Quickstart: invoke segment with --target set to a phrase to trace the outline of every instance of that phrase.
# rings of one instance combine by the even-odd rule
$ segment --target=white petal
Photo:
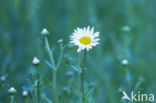
[[[81,48],[79,48],[78,47],[77,52],[80,52],[81,50]]]
[[[94,34],[94,38],[98,37],[99,36],[99,32],[97,32]]]
[[[91,31],[90,30],[90,26],[87,27],[87,32]]]
[[[90,32],[92,35],[94,32],[94,28],[93,26]]]

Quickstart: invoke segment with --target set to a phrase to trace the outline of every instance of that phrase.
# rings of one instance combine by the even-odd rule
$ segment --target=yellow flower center
[[[85,44],[83,45],[87,45],[91,43],[91,38],[89,36],[85,36],[80,38],[80,43]]]

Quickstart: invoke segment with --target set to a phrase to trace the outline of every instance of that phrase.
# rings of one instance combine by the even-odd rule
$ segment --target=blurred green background
[[[129,80],[129,85],[126,89],[130,91],[134,89],[139,82],[143,81],[137,89],[146,93],[152,93],[156,94],[156,79],[155,81],[156,65],[156,24],[156,0],[0,0],[0,76],[7,75],[7,80],[6,80],[8,87],[4,88],[0,86],[0,103],[9,103],[8,94],[7,90],[10,86],[14,86],[17,90],[17,95],[16,97],[17,103],[23,103],[22,92],[22,87],[26,85],[26,81],[29,81],[29,73],[32,67],[31,63],[34,56],[36,56],[41,60],[40,71],[47,76],[50,81],[53,74],[44,61],[47,56],[45,52],[43,40],[40,36],[40,33],[44,27],[49,30],[50,34],[48,38],[50,43],[51,47],[55,47],[55,57],[56,61],[59,50],[57,40],[63,39],[65,45],[69,43],[70,38],[69,37],[77,27],[86,27],[89,25],[95,27],[95,31],[100,31],[100,44],[88,52],[87,61],[87,70],[85,74],[85,78],[86,84],[94,84],[95,87],[90,98],[90,103],[121,103],[121,95],[120,90],[124,89],[124,82],[125,78],[123,75],[123,68],[120,62],[126,58],[129,60],[128,73],[127,80]],[[77,72],[72,69],[68,66],[72,63],[77,63],[78,54],[76,51],[77,47],[71,48],[67,47],[65,50],[63,62],[58,72],[57,79],[61,103],[78,103],[78,93],[74,92],[77,90]],[[73,74],[72,92],[73,91],[72,97],[66,94],[64,89],[67,85],[70,79],[65,74],[71,70]],[[45,86],[43,89],[48,98],[52,99],[52,95],[49,88]],[[130,32],[126,34],[122,31],[122,27],[127,25],[131,28]],[[129,44],[125,49],[125,42]]]

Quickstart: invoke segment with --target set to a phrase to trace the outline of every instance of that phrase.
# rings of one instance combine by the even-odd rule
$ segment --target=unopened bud
[[[28,91],[24,90],[22,93],[23,97],[29,96],[28,95]]]
[[[14,87],[11,87],[8,91],[8,93],[12,95],[16,94],[17,91],[16,90]]]
[[[131,30],[129,26],[127,25],[123,27],[122,30],[122,31],[127,32],[129,32]]]
[[[60,39],[56,42],[61,43],[63,42],[63,39]]]
[[[125,59],[123,60],[122,60],[121,64],[125,66],[128,65],[128,61],[129,60]]]
[[[41,32],[41,36],[46,37],[50,34],[49,33],[47,29],[45,27]]]
[[[40,60],[36,57],[35,56],[32,62],[33,65],[38,66],[40,64]]]
[[[6,76],[1,76],[0,80],[3,82],[6,80]]]

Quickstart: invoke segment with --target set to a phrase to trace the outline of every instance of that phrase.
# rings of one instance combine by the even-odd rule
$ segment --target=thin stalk
[[[81,98],[81,73],[78,72],[78,85],[79,97],[79,102],[81,103],[82,99]],[[79,60],[78,58],[78,65],[80,68],[81,64],[81,54],[79,52],[78,56]]]
[[[47,48],[49,58],[53,68],[54,69],[56,70],[55,62],[53,58],[54,58],[53,55],[53,51],[51,51],[48,40],[47,36],[45,39],[46,50]]]
[[[58,100],[57,90],[56,85],[56,70],[54,70],[53,73],[53,86],[54,92],[55,102],[58,103],[59,103]]]
[[[61,49],[60,52],[60,56],[56,65],[55,62],[53,54],[53,50],[51,50],[49,44],[47,36],[45,39],[46,50],[47,48],[49,59],[50,57],[50,61],[52,65],[52,69],[54,70],[53,73],[53,89],[55,101],[55,103],[59,103],[59,101],[57,93],[57,86],[55,85],[57,85],[56,81],[57,69],[59,68],[61,61],[63,57],[63,50],[64,48],[62,44],[60,44]]]
[[[128,56],[128,37],[127,32],[124,36],[124,55],[126,59]]]
[[[38,79],[37,84],[37,103],[40,103],[40,83]]]
[[[82,99],[82,103],[85,103],[85,97],[84,84],[84,72],[86,59],[86,49],[84,52],[83,59],[81,65],[82,70],[81,75],[81,93]]]
[[[27,100],[28,102],[27,98],[24,98],[24,103],[28,103]]]
[[[84,68],[82,68],[81,79],[81,89],[82,95],[81,93],[82,96],[82,100],[81,98],[82,102],[83,103],[85,103],[85,99],[84,88]]]
[[[37,103],[40,103],[40,75],[38,67],[36,67],[37,73],[36,75],[37,79]]]
[[[10,97],[10,103],[14,103],[14,96],[12,94]]]
[[[63,50],[64,48],[61,42],[60,46],[61,50],[60,49],[60,54],[59,59],[57,63],[56,68],[59,68],[61,62],[63,57]]]

